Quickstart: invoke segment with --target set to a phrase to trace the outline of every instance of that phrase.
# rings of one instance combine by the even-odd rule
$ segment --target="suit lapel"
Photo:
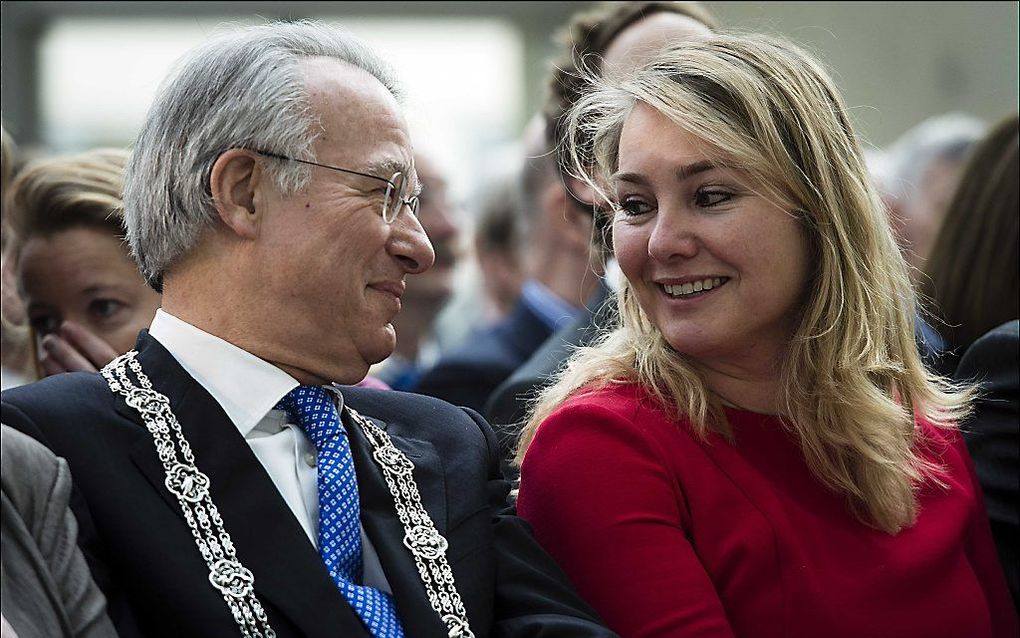
[[[385,574],[393,592],[398,614],[408,635],[445,635],[447,630],[432,607],[411,552],[403,543],[405,531],[398,517],[393,499],[381,470],[372,457],[372,447],[357,424],[352,422],[345,409],[344,424],[349,434],[358,483],[362,523],[378,555]],[[365,416],[387,433],[396,447],[406,454],[414,465],[413,475],[424,505],[440,534],[446,534],[447,524],[445,496],[446,492],[441,462],[431,443],[402,436],[400,425]]]
[[[255,590],[273,621],[273,608],[283,614],[306,636],[367,636],[363,626],[330,579],[318,554],[253,452],[219,405],[173,358],[158,342],[144,333],[139,338],[139,361],[156,389],[169,397],[172,409],[194,454],[196,466],[210,478],[210,493],[236,548],[237,558],[255,575]],[[164,473],[150,438],[141,442],[132,452],[133,460],[164,500],[184,520],[177,499],[164,487]],[[144,427],[138,413],[119,400],[121,413]],[[207,584],[204,573],[198,582]]]

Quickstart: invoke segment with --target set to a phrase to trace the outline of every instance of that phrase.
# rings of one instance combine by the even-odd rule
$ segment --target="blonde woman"
[[[967,412],[970,395],[925,372],[913,339],[914,296],[905,266],[869,179],[841,99],[823,69],[790,43],[762,36],[721,36],[677,46],[617,85],[604,84],[569,112],[568,151],[576,172],[611,203],[613,249],[626,279],[618,294],[622,324],[594,346],[578,351],[556,383],[542,395],[521,439],[519,511],[586,598],[621,636],[1016,637],[1016,616],[1003,581],[969,458],[953,424]]]
[[[7,193],[5,213],[13,231],[11,247],[19,292],[26,306],[27,318],[37,351],[39,377],[67,371],[94,371],[133,347],[140,330],[148,327],[160,303],[160,295],[147,285],[128,253],[124,238],[121,195],[127,151],[113,149],[97,149],[78,154],[42,159],[20,170]]]

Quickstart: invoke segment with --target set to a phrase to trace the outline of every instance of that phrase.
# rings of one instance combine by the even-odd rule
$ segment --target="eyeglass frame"
[[[272,158],[285,161],[290,161],[328,169],[344,173],[381,181],[387,183],[387,189],[383,204],[382,217],[385,223],[390,224],[395,221],[401,209],[406,205],[410,211],[413,217],[417,218],[420,204],[418,195],[413,195],[408,198],[402,198],[399,193],[395,194],[398,189],[394,179],[398,176],[403,177],[403,183],[405,190],[408,184],[407,177],[403,171],[397,171],[388,179],[379,176],[366,173],[286,156],[276,153],[253,149],[255,153]],[[398,204],[395,208],[396,212],[388,218],[387,214],[394,198]]]

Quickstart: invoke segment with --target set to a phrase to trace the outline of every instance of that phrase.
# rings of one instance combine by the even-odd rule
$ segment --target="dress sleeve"
[[[533,525],[537,538],[565,570],[583,597],[589,601],[612,629],[629,638],[704,637],[720,638],[734,635],[714,587],[690,543],[683,525],[684,497],[660,443],[642,427],[606,408],[576,401],[554,413],[541,425],[523,463],[518,506],[520,515]]]

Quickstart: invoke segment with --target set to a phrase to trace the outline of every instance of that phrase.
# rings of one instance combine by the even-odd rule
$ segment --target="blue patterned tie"
[[[275,407],[284,411],[305,431],[317,449],[319,512],[319,551],[331,577],[347,601],[376,638],[403,638],[404,633],[397,614],[392,596],[380,590],[359,584],[362,578],[362,555],[358,490],[350,444],[340,421],[338,412],[329,393],[321,386],[300,386],[289,392]]]

